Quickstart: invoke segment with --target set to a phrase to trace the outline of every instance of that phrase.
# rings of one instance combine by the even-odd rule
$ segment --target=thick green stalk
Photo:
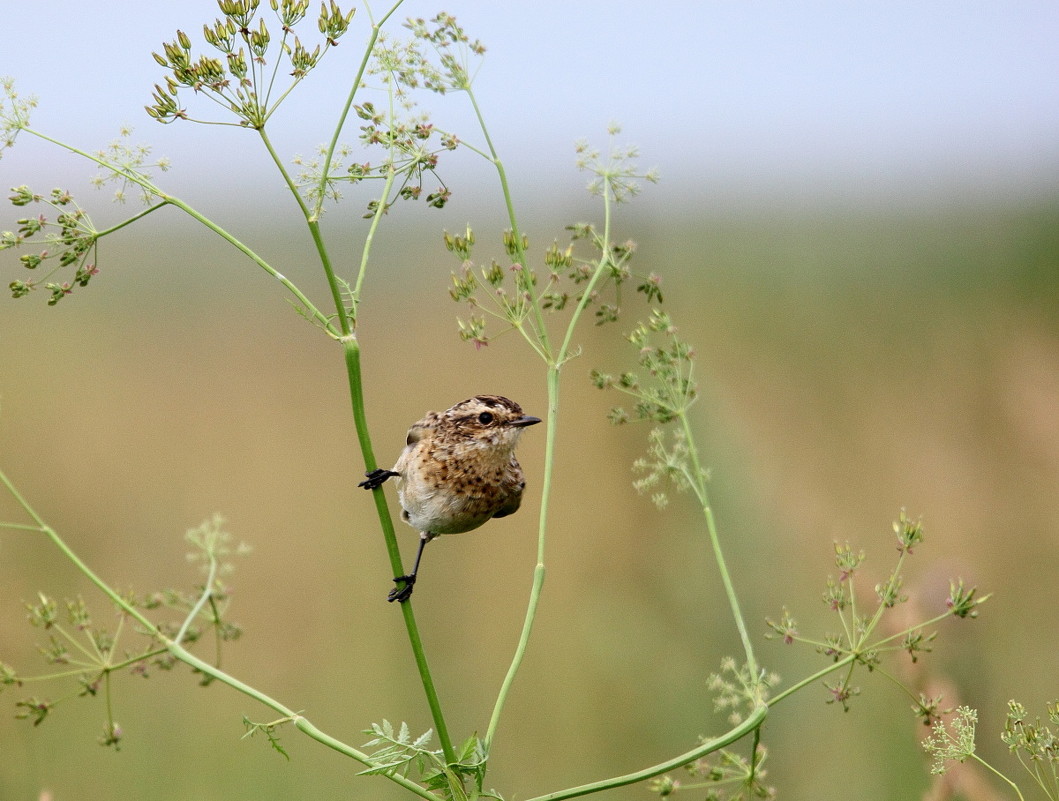
[[[276,154],[263,127],[258,131],[267,149],[304,215],[330,289],[340,331],[355,427],[364,463],[369,471],[377,467],[366,417],[360,361],[360,348],[355,332],[355,308],[351,310],[342,295],[343,286],[338,279],[326,247],[319,221],[320,205],[311,211]],[[409,639],[431,713],[436,732],[447,762],[451,763],[457,760],[429,667],[411,603],[402,603],[401,607]],[[398,2],[373,29],[361,66],[335,129],[334,137],[325,158],[319,190],[322,204],[323,192],[335,147],[381,26],[398,7]],[[394,576],[404,574],[400,552],[385,495],[381,492],[372,492]],[[392,170],[386,181],[381,199],[362,250],[362,257],[352,301],[357,304],[374,237],[381,215],[385,210],[394,178]]]
[[[412,604],[410,600],[400,604],[409,639],[437,735],[447,762],[452,763],[458,761],[451,740],[414,615]],[[360,363],[360,348],[355,334],[350,334],[341,338],[345,357],[353,415],[364,464],[369,472],[377,467],[366,419]],[[372,491],[394,577],[405,574],[393,522],[384,493],[380,490]]]
[[[703,743],[694,749],[671,759],[631,773],[535,797],[528,801],[558,801],[603,791],[646,780],[681,767],[729,745],[760,728],[768,713],[768,707],[760,704],[751,713],[748,718],[724,734]]]

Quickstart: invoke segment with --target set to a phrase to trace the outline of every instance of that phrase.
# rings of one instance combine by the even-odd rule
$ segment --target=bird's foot
[[[394,577],[394,581],[400,584],[403,582],[403,586],[399,586],[392,589],[389,593],[387,599],[390,603],[396,601],[403,603],[407,601],[412,594],[416,578],[415,574]]]
[[[379,468],[365,474],[367,479],[357,485],[367,490],[373,490],[379,487],[390,477],[400,475],[392,470],[383,469]]]

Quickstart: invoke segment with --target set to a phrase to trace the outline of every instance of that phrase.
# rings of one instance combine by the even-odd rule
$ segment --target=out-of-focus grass
[[[980,707],[980,749],[1001,764],[1008,760],[997,737],[1009,696],[1036,708],[1056,694],[1059,632],[1049,596],[1059,562],[1059,208],[1039,205],[1018,210],[710,220],[632,218],[625,229],[639,241],[638,267],[664,273],[668,307],[696,349],[703,398],[696,409],[722,534],[754,635],[764,632],[763,618],[790,604],[807,631],[832,627],[819,596],[831,565],[832,541],[850,539],[869,551],[868,580],[882,579],[895,556],[888,525],[902,505],[923,518],[929,537],[914,559],[905,588],[926,611],[941,606],[952,575],[997,593],[978,621],[947,625],[924,670],[952,686],[950,701]],[[272,282],[192,231],[156,228],[154,237],[107,248],[101,276],[53,310],[39,298],[3,302],[0,314],[0,461],[46,518],[112,583],[145,590],[197,581],[183,559],[182,532],[218,509],[255,549],[234,574],[234,615],[248,632],[225,656],[227,668],[355,744],[370,721],[407,719],[414,730],[430,726],[397,612],[384,601],[389,571],[368,498],[353,487],[360,473],[339,350],[289,311]],[[645,428],[612,429],[603,418],[613,399],[589,387],[588,369],[629,366],[628,317],[614,327],[584,332],[585,354],[566,369],[547,582],[535,636],[495,745],[491,782],[510,799],[639,768],[720,729],[703,681],[737,645],[695,511],[682,495],[661,516],[631,490],[629,465],[641,451]],[[257,741],[240,742],[242,713],[259,720],[265,713],[218,685],[203,691],[180,669],[176,675],[118,679],[117,714],[128,740],[116,756],[94,745],[104,719],[98,703],[66,703],[38,730],[9,718],[17,692],[0,694],[0,798],[132,796],[145,799],[401,797],[381,779],[353,780],[357,766],[283,731],[290,764]],[[509,393],[531,413],[544,411],[541,372],[511,335],[478,352],[458,341],[446,289],[449,266],[434,237],[408,233],[370,279],[362,326],[367,396],[379,459],[394,459],[410,421],[478,391]],[[430,545],[414,601],[454,736],[483,730],[518,633],[532,571],[543,435],[531,430],[522,441],[530,494],[520,514]],[[864,677],[851,714],[824,705],[823,689],[811,689],[778,708],[765,729],[773,778],[787,799],[842,795],[866,800],[918,798],[928,782],[907,700],[885,682]],[[0,658],[32,673],[38,663],[20,602],[43,590],[61,596],[82,593],[106,616],[98,598],[41,541],[9,531],[0,537]],[[312,269],[300,232],[277,232],[259,245],[292,277]],[[820,665],[819,658],[757,638],[761,661],[791,681]],[[607,797],[647,798],[646,789],[632,786]],[[533,228],[556,231],[566,221],[541,219]],[[59,694],[59,688],[25,687],[24,694]],[[401,531],[410,554],[415,534]]]

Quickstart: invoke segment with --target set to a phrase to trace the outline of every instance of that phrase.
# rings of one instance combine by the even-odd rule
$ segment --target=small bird
[[[518,510],[525,485],[524,474],[514,454],[515,447],[524,428],[541,422],[540,418],[525,415],[517,402],[498,395],[479,395],[457,403],[443,413],[430,411],[409,429],[405,447],[393,468],[372,470],[358,486],[370,490],[378,489],[389,477],[396,477],[403,520],[420,532],[420,543],[412,572],[394,579],[398,586],[389,592],[388,601],[406,602],[412,594],[423,550],[427,542],[440,535],[466,532],[477,528],[490,519],[507,516]]]

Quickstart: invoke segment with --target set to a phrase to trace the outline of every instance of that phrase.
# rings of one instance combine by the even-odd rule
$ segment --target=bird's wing
[[[439,420],[439,416],[437,412],[428,412],[423,418],[412,425],[408,431],[406,441],[406,446],[411,446],[420,441],[427,433],[435,428]]]

